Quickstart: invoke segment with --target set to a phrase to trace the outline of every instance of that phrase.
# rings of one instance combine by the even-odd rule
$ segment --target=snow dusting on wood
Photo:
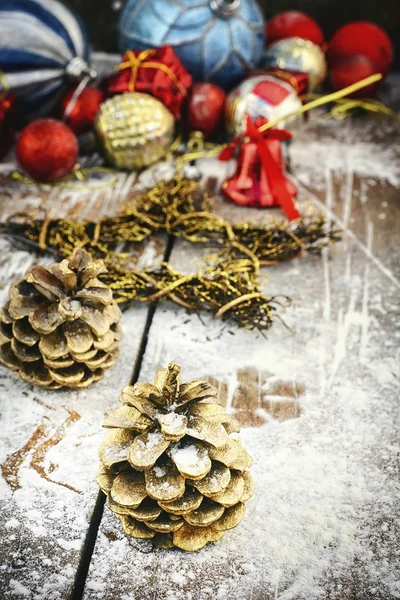
[[[266,337],[254,331],[240,331],[227,322],[193,314],[167,304],[159,304],[152,322],[139,380],[152,381],[156,370],[175,360],[181,364],[183,380],[206,378],[218,388],[221,402],[242,423],[241,441],[254,458],[255,497],[248,502],[246,515],[237,529],[227,533],[223,540],[193,554],[153,549],[150,542],[127,539],[114,515],[106,508],[100,525],[84,593],[84,600],[387,600],[400,597],[399,558],[400,487],[398,482],[399,462],[399,289],[400,285],[398,189],[400,185],[398,129],[390,126],[377,133],[372,120],[312,126],[299,132],[292,146],[292,168],[301,188],[301,210],[321,212],[345,230],[343,241],[317,257],[310,255],[266,269],[266,294],[288,294],[297,304],[282,315],[291,332],[278,321]],[[50,392],[28,386],[13,373],[0,368],[1,445],[1,509],[0,596],[9,599],[60,600],[70,597],[98,488],[94,482],[98,464],[97,448],[105,435],[101,427],[105,416],[118,406],[118,393],[130,380],[148,308],[136,305],[124,314],[122,325],[125,334],[119,361],[101,382],[84,391]],[[91,192],[39,188],[1,182],[1,220],[17,210],[94,219],[111,214],[133,193],[134,176],[122,173],[111,189]],[[2,239],[0,259],[0,296],[4,303],[11,280],[25,272],[35,257]],[[199,268],[204,250],[176,239],[171,258],[173,265],[187,273]],[[218,199],[215,211],[232,220],[266,220],[271,212],[245,210]],[[160,247],[150,242],[141,257],[141,266],[160,260]],[[215,161],[202,164],[203,178],[219,178]],[[149,172],[141,177],[139,186],[151,179]],[[183,457],[189,464],[190,451]]]

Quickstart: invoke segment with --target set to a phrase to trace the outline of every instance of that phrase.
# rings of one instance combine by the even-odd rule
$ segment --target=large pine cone
[[[245,510],[245,502],[253,495],[253,482],[249,470],[253,460],[237,439],[229,436],[239,430],[237,424],[216,401],[216,388],[203,380],[182,384],[179,373],[181,368],[174,362],[168,368],[158,371],[154,384],[137,383],[133,386],[127,386],[121,393],[120,400],[123,404],[108,417],[104,426],[110,429],[99,449],[101,467],[96,480],[107,497],[108,506],[122,522],[125,533],[136,538],[150,538],[157,545],[167,549],[175,546],[188,551],[198,550],[211,541],[220,540],[225,531],[235,527],[241,520]]]
[[[23,278],[12,285],[9,295],[9,301],[0,313],[0,362],[7,367],[18,372],[23,379],[32,384],[54,389],[63,387],[76,388],[87,388],[92,382],[102,378],[105,369],[114,364],[118,355],[118,345],[121,335],[118,324],[121,314],[109,288],[97,278],[107,270],[101,260],[94,261],[86,251],[78,248],[70,259],[48,266],[33,266]]]

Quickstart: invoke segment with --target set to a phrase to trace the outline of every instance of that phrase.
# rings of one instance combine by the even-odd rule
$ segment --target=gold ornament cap
[[[145,167],[163,158],[167,153],[173,140],[174,126],[174,118],[168,109],[158,100],[147,94],[136,92],[127,92],[113,97],[102,104],[95,121],[95,128],[107,158],[112,165],[117,168],[135,170]]]

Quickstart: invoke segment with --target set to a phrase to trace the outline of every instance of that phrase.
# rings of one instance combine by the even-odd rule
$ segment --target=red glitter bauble
[[[370,59],[375,66],[378,72],[386,75],[390,68],[393,58],[393,47],[390,38],[383,29],[372,23],[365,21],[359,21],[347,24],[340,28],[333,36],[329,44],[327,54],[328,60],[331,65],[335,64],[339,60],[350,56],[359,55],[363,55]]]
[[[332,87],[334,91],[340,90],[372,75],[378,72],[371,60],[365,56],[360,55],[356,55],[342,59],[334,64],[330,71],[329,75]],[[355,98],[365,97],[373,95],[377,90],[379,86],[378,82],[349,95],[348,97]]]
[[[221,121],[224,110],[226,98],[225,92],[218,86],[212,83],[200,82],[193,85],[188,101],[187,114],[187,122],[188,126],[191,131],[199,131],[206,136],[211,135],[216,129]]]
[[[102,103],[106,95],[101,90],[95,87],[85,87],[82,91],[74,103],[71,110],[66,118],[66,122],[69,126],[76,134],[80,134],[88,132],[93,126],[95,118]],[[75,90],[70,90],[65,95],[61,103],[61,117],[63,117],[72,100]]]
[[[62,122],[52,119],[41,119],[32,122],[24,128],[19,137],[16,147],[16,153],[19,164],[29,176],[38,181],[49,182],[65,177],[70,173],[77,162],[79,146],[76,136],[72,130]]]
[[[282,39],[293,37],[298,37],[312,42],[317,45],[322,46],[324,43],[324,35],[318,23],[312,18],[303,12],[292,10],[288,10],[280,13],[276,15],[267,22],[266,29],[266,35],[267,45]]]

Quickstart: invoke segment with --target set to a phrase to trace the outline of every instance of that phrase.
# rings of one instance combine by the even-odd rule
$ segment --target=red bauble
[[[370,59],[365,56],[360,55],[356,55],[342,59],[334,64],[329,75],[332,87],[334,91],[340,90],[374,74],[378,71]],[[376,93],[380,83],[378,82],[349,95],[348,97],[355,98],[370,96]]]
[[[308,40],[321,47],[324,43],[324,35],[318,23],[312,18],[306,14],[299,11],[291,10],[279,13],[267,22],[266,29],[266,39],[268,45],[279,40],[294,37],[299,37],[305,40]]]
[[[65,177],[71,172],[77,161],[79,148],[76,136],[72,130],[62,122],[52,119],[41,119],[31,123],[23,129],[17,142],[16,153],[19,164],[29,176],[38,181],[49,182]]]
[[[67,117],[66,122],[69,126],[76,134],[80,134],[88,132],[93,126],[96,115],[105,97],[104,92],[95,87],[87,87],[82,90]],[[66,93],[61,103],[61,117],[63,117],[74,95],[75,88]]]
[[[378,72],[386,75],[390,68],[393,58],[393,47],[390,38],[383,29],[372,23],[365,21],[356,21],[343,26],[334,34],[329,44],[327,55],[329,63],[333,65],[339,60],[350,56],[359,55],[363,55],[370,59],[375,66]]]
[[[187,125],[191,131],[199,131],[206,136],[211,135],[216,129],[221,121],[225,107],[226,95],[224,91],[218,86],[212,83],[200,82],[193,85],[188,101],[187,114]]]

